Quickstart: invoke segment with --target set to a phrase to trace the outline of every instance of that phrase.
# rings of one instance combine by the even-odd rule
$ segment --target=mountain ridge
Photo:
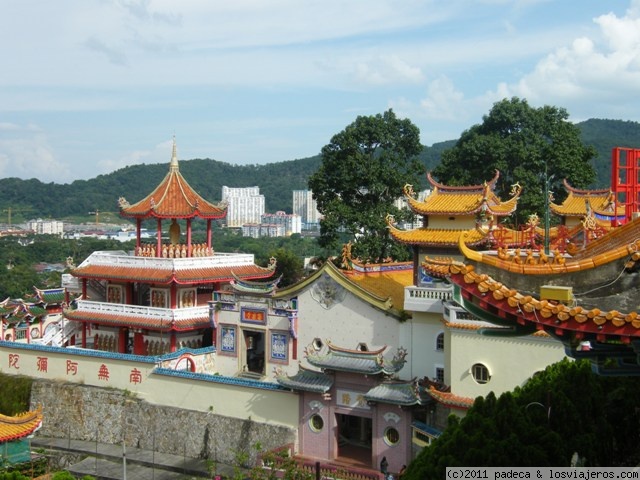
[[[168,170],[169,160],[165,163],[132,165],[88,180],[76,180],[68,184],[43,183],[34,178],[26,180],[11,177],[0,179],[0,211],[3,215],[13,216],[13,224],[32,218],[67,218],[71,216],[86,216],[90,214],[117,214],[117,198],[124,197],[132,203],[139,200],[164,178]],[[291,212],[292,190],[306,189],[309,176],[319,168],[321,161],[320,155],[259,165],[236,165],[207,158],[201,159],[180,160],[180,171],[191,186],[205,198],[214,202],[221,199],[222,186],[236,187],[259,186],[261,194],[265,195],[266,211],[271,212],[282,211]],[[612,147],[640,148],[640,122],[605,119],[590,119],[576,124],[580,128],[581,140],[587,145],[593,145],[599,155],[592,161],[598,177],[592,188],[604,188],[610,184],[610,160]],[[449,140],[424,147],[419,157],[427,170],[433,170],[440,160],[443,151],[454,146],[457,140]]]

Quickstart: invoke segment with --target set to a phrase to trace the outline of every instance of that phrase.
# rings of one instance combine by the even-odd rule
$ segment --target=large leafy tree
[[[640,430],[640,416],[634,404],[640,392],[640,385],[635,377],[607,377],[594,374],[588,361],[570,361],[565,359],[534,375],[525,385],[498,397],[491,393],[486,397],[478,397],[463,419],[449,417],[449,424],[443,433],[431,446],[424,449],[409,466],[405,480],[421,480],[425,478],[444,478],[446,467],[459,466],[569,466],[576,452],[584,466],[636,466],[640,453],[637,440]]]
[[[598,154],[594,148],[582,144],[578,127],[568,121],[568,114],[565,109],[551,106],[532,108],[525,100],[514,97],[495,103],[489,113],[483,117],[483,122],[466,130],[453,148],[444,152],[441,163],[433,172],[434,176],[444,183],[452,185],[468,185],[492,178],[496,169],[501,172],[495,193],[503,199],[508,198],[512,185],[518,183],[524,188],[517,209],[517,221],[521,223],[531,214],[544,215],[546,182],[556,201],[563,200],[565,193],[561,180],[566,179],[574,186],[585,189],[595,181],[595,172],[590,161]]]
[[[309,185],[323,218],[320,223],[321,229],[321,246],[334,250],[342,243],[353,240],[352,255],[364,261],[381,261],[389,257],[399,260],[408,258],[408,250],[390,238],[385,221],[386,214],[392,214],[399,220],[408,219],[411,212],[399,210],[393,203],[401,195],[403,186],[408,183],[416,184],[423,169],[416,156],[422,151],[419,136],[419,130],[409,119],[399,119],[392,110],[373,116],[360,116],[342,131],[332,137],[331,141],[321,151],[322,162],[320,168],[309,178]]]

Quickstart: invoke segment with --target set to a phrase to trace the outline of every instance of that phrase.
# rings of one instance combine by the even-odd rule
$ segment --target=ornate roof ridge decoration
[[[404,230],[397,228],[394,215],[388,214],[385,218],[390,235],[396,240],[402,243],[412,245],[447,247],[455,247],[458,243],[463,232],[470,233],[466,240],[469,245],[475,246],[480,245],[487,240],[487,233],[481,229],[474,227],[468,230],[451,229],[423,227],[411,230]]]
[[[612,194],[611,188],[595,189],[579,189],[570,185],[566,177],[563,181],[563,185],[568,192],[571,192],[577,195],[598,196],[604,195],[608,195]]]
[[[365,288],[353,280],[348,273],[341,270],[329,259],[324,265],[308,277],[295,284],[284,288],[278,291],[274,295],[275,298],[284,298],[294,296],[298,294],[303,290],[313,285],[320,280],[325,275],[329,277],[336,282],[342,287],[362,300],[370,304],[377,309],[387,312],[392,316],[400,317],[400,310],[394,307],[391,296],[381,296]]]
[[[511,198],[503,202],[494,192],[495,183],[500,175],[496,170],[496,176],[492,180],[481,185],[450,187],[435,183],[431,194],[422,201],[417,200],[412,184],[404,185],[403,191],[408,207],[415,213],[419,215],[471,215],[476,214],[484,217],[509,215],[514,212],[517,206],[517,201],[522,191],[521,186],[517,183],[512,186]],[[427,174],[428,179],[432,181],[431,174]]]
[[[567,217],[581,217],[585,215],[596,215],[602,219],[610,222],[613,218],[618,217],[626,218],[626,214],[624,205],[616,205],[614,193],[609,188],[596,190],[578,189],[570,185],[565,178],[562,183],[569,194],[562,204],[557,204],[551,201],[549,206],[554,213],[560,216]]]
[[[402,380],[391,378],[386,378],[380,383],[369,390],[363,397],[369,402],[384,403],[403,406],[423,405],[430,402],[431,398],[415,378],[411,380]]]
[[[556,337],[562,336],[566,331],[571,332],[579,339],[590,333],[603,342],[607,337],[612,337],[624,344],[629,344],[633,340],[640,338],[640,314],[635,311],[625,313],[617,310],[603,311],[598,308],[586,308],[576,305],[571,305],[544,299],[539,299],[512,289],[488,275],[477,273],[472,265],[450,265],[448,278],[460,289],[457,301],[461,306],[475,315],[480,315],[483,320],[502,325],[509,324],[516,326],[529,326],[533,329],[530,333],[537,330],[544,330]],[[483,313],[491,315],[492,319],[483,318]]]
[[[121,217],[142,218],[192,218],[215,219],[225,218],[227,206],[222,203],[215,205],[209,202],[199,195],[188,183],[180,173],[176,150],[176,142],[174,136],[172,155],[168,173],[156,188],[149,195],[131,206],[122,196],[119,200],[120,213]]]
[[[13,416],[9,416],[0,414],[0,442],[6,442],[22,438],[32,433],[40,427],[43,419],[42,407],[40,404],[36,410],[26,412]]]
[[[636,239],[633,243],[621,245],[602,252],[597,252],[592,257],[586,256],[582,258],[565,258],[556,248],[552,257],[548,257],[541,249],[537,256],[533,256],[533,250],[516,248],[512,253],[507,249],[499,248],[496,256],[469,249],[465,243],[463,234],[460,238],[458,246],[464,257],[475,262],[493,266],[502,270],[529,275],[541,275],[569,273],[593,269],[599,266],[630,256],[633,262],[640,260],[640,239]],[[424,267],[429,268],[425,259]]]
[[[438,182],[432,177],[431,172],[427,172],[426,176],[428,181],[433,187],[435,189],[446,192],[448,191],[457,192],[480,191],[485,191],[487,187],[493,189],[500,176],[499,170],[495,169],[495,174],[493,178],[487,182],[486,181],[482,184],[466,186],[449,186]]]
[[[387,349],[387,344],[377,350],[369,350],[365,351],[356,349],[351,349],[343,347],[340,347],[334,344],[330,341],[327,341],[327,346],[330,351],[351,354],[367,356],[372,356],[376,357],[380,355]]]
[[[328,349],[325,353],[316,352],[310,345],[306,350],[306,356],[308,363],[316,367],[320,368],[324,371],[328,370],[358,373],[368,375],[383,374],[388,375],[392,375],[400,371],[406,362],[407,349],[399,347],[392,360],[384,359],[383,352],[387,347],[370,352],[337,347],[327,340]]]
[[[334,382],[333,377],[327,375],[321,371],[313,370],[300,365],[297,373],[293,375],[288,375],[279,367],[274,370],[276,382],[284,387],[294,390],[299,390],[325,394],[330,390]]]
[[[257,281],[246,280],[237,275],[232,270],[231,273],[233,279],[230,284],[234,290],[245,293],[264,294],[272,294],[276,291],[278,283],[281,281],[282,275],[274,279],[261,282]]]
[[[429,395],[437,401],[437,402],[449,407],[465,410],[469,409],[473,404],[475,400],[472,398],[460,396],[454,394],[450,392],[441,391],[437,389],[433,386],[431,386],[428,391]]]

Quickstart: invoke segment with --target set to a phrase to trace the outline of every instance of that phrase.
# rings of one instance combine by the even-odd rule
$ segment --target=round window
[[[387,427],[384,433],[384,437],[385,443],[386,443],[390,446],[394,446],[398,443],[400,438],[399,433],[397,429],[393,427]]]
[[[322,430],[324,426],[324,422],[323,418],[319,415],[318,414],[314,414],[310,419],[309,421],[309,425],[312,431],[316,432],[320,432]]]

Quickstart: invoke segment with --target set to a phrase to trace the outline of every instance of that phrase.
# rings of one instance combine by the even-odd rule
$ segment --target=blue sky
[[[196,0],[70,0],[64,1],[0,0],[0,58],[4,59],[0,74],[0,178],[15,177],[60,183],[91,178],[132,164],[169,162],[172,137],[176,135],[179,159],[209,158],[234,164],[263,164],[313,156],[335,135],[360,115],[373,115],[390,109],[419,126],[423,145],[458,138],[461,132],[478,123],[496,101],[511,96],[525,97],[532,106],[553,105],[565,108],[575,123],[592,117],[640,121],[640,0],[348,0]]]

